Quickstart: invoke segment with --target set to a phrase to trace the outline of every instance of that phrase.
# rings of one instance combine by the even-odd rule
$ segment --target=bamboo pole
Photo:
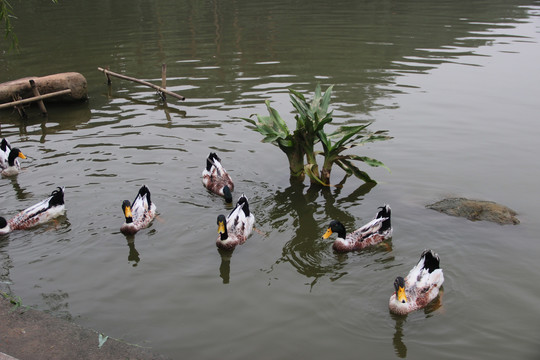
[[[62,95],[69,94],[71,93],[71,89],[67,89],[59,91],[50,93],[49,93],[35,97],[19,100],[8,103],[0,104],[0,109],[16,106],[28,103],[53,97]]]
[[[129,76],[123,75],[98,67],[98,70],[110,75],[126,80],[132,81],[155,89],[160,92],[171,96],[176,98],[180,100],[185,100],[185,97],[183,96],[167,90],[162,87],[153,84],[146,81],[135,78]]]
[[[34,97],[38,97],[41,95],[33,79],[30,79],[29,82],[31,86]],[[46,116],[47,115],[47,111],[42,99],[36,100],[38,103],[38,105],[42,113],[42,115]]]
[[[108,73],[104,72],[106,73],[104,73],[107,79],[107,84],[110,85],[112,84],[112,81]],[[109,67],[107,67],[108,72],[109,71]]]
[[[166,78],[167,66],[164,62],[162,65],[162,88],[166,89]]]
[[[162,66],[162,79],[161,86],[164,90],[166,87],[166,71],[167,67],[165,63],[163,63]],[[166,101],[166,95],[165,93],[161,93],[161,98],[162,96],[163,101]]]

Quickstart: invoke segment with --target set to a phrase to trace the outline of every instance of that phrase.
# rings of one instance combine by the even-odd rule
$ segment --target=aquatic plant
[[[294,132],[290,131],[286,123],[275,109],[270,106],[269,100],[265,101],[269,115],[267,116],[257,115],[257,122],[248,118],[243,119],[253,124],[258,132],[264,136],[263,142],[272,143],[280,148],[284,152],[288,159],[289,163],[290,173],[292,177],[303,177],[304,171],[304,159],[305,151],[302,145],[302,129],[297,128]]]
[[[311,182],[329,186],[332,167],[335,164],[344,170],[348,176],[353,175],[367,182],[376,182],[366,172],[359,169],[353,162],[362,162],[373,167],[381,166],[387,168],[382,162],[372,158],[350,154],[342,154],[346,150],[371,142],[390,139],[385,130],[370,132],[366,129],[372,122],[356,126],[342,126],[328,135],[323,128],[333,120],[332,115],[333,111],[329,111],[330,99],[333,86],[330,86],[322,95],[320,85],[317,84],[311,103],[307,101],[304,95],[292,89],[289,89],[291,102],[297,113],[295,116],[296,128],[292,133],[278,111],[271,107],[269,99],[265,101],[269,116],[256,114],[257,121],[250,118],[243,118],[253,125],[255,130],[264,136],[262,141],[274,144],[282,150],[288,158],[291,178],[303,179],[307,174]],[[316,155],[322,155],[324,159],[320,173]],[[322,151],[315,150],[315,146],[319,141],[322,145]]]

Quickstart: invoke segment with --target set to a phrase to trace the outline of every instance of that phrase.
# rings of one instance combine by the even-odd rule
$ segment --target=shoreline
[[[58,318],[38,310],[27,307],[9,299],[10,295],[1,294],[0,299],[0,360],[35,359],[46,360],[51,359],[129,359],[152,360],[164,360],[169,358],[152,352],[145,348],[108,337],[106,341],[101,337],[102,346],[100,347],[100,333],[91,329],[84,328],[72,322]]]

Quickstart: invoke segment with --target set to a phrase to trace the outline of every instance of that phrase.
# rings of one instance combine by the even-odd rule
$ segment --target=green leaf
[[[256,124],[255,120],[254,120],[250,118],[240,118],[240,119],[248,122],[255,126],[256,126]]]
[[[302,94],[297,91],[293,90],[294,89],[288,88],[289,92],[297,98],[305,103],[306,103],[305,96],[304,98],[303,94]]]
[[[374,167],[383,167],[386,169],[390,172],[391,172],[389,168],[380,161],[366,156],[361,156],[351,155],[348,157],[352,160],[362,161],[368,165]]]
[[[333,120],[332,116],[332,112],[328,113],[327,113],[325,117],[322,120],[318,121],[315,131],[322,131],[324,126],[325,125]]]
[[[323,96],[321,101],[320,108],[321,112],[322,112],[326,114],[328,112],[328,108],[330,103],[331,94],[333,87],[333,85],[329,86],[331,87],[328,87]]]
[[[330,152],[332,148],[332,144],[330,140],[329,140],[327,136],[323,131],[319,131],[317,134],[320,141],[323,146],[324,152],[326,153]]]
[[[343,160],[336,161],[336,163],[348,173],[351,173],[358,178],[364,181],[365,182],[376,183],[376,181],[371,178],[367,173],[359,169],[350,162],[350,161],[341,159]],[[346,167],[349,170],[345,170]]]
[[[269,113],[270,115],[270,120],[272,120],[272,123],[276,129],[281,131],[285,133],[289,133],[289,130],[285,121],[282,119],[277,110],[276,110],[270,106],[270,102],[271,101],[267,100],[265,102]]]
[[[325,183],[321,180],[317,174],[316,175],[312,169],[315,165],[316,164],[307,164],[304,166],[304,170],[308,177],[321,185],[326,186],[330,186],[330,185]]]
[[[104,335],[100,333],[98,336],[98,348],[100,348],[104,345],[108,338],[108,336],[104,336]]]
[[[334,147],[340,147],[345,144],[352,138],[368,126],[369,125],[360,125],[358,126],[343,126],[338,129],[338,131],[330,135],[331,138],[335,137],[337,133],[338,134],[342,136],[335,144]]]
[[[280,139],[277,141],[279,145],[288,148],[293,148],[294,146],[294,142],[292,140],[288,139]]]
[[[301,120],[304,121],[308,118],[308,108],[306,103],[305,105],[305,102],[299,100],[297,97],[290,95],[290,100],[293,106],[297,111],[299,114]],[[290,88],[289,91],[293,91]]]

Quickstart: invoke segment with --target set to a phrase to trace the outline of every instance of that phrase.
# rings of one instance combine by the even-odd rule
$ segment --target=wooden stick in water
[[[32,78],[29,82],[31,86],[34,97],[38,97],[41,95],[33,79]],[[45,116],[47,115],[47,111],[42,99],[38,99],[40,100],[36,100],[40,109],[42,114]]]
[[[166,71],[167,67],[165,63],[163,63],[162,66],[162,81],[161,86],[164,90],[166,87]],[[166,100],[166,95],[165,93],[161,93],[162,98],[165,102]]]
[[[40,100],[62,95],[69,94],[71,93],[71,89],[67,89],[59,91],[50,93],[30,98],[15,101],[8,103],[0,104],[0,109],[16,106],[23,104],[29,103]]]
[[[160,92],[171,96],[176,98],[180,100],[185,100],[185,97],[183,96],[167,90],[164,88],[153,84],[143,80],[120,74],[98,67],[98,70],[103,72],[106,74],[120,78],[126,80],[132,81],[155,89]]]

